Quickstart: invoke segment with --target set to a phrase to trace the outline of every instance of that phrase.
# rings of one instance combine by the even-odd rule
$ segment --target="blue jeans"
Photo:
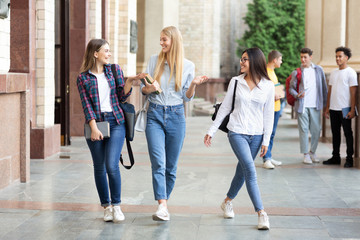
[[[272,159],[272,153],[271,153],[273,145],[273,141],[275,136],[276,131],[281,112],[280,111],[276,111],[275,113],[274,111],[274,121],[272,133],[271,135],[269,144],[267,152],[263,158],[263,161],[270,160]]]
[[[229,141],[233,150],[235,154],[238,159],[238,163],[234,177],[227,195],[230,199],[234,199],[245,182],[247,190],[256,212],[264,209],[263,206],[259,189],[257,182],[257,176],[255,167],[254,160],[260,148],[262,143],[263,135],[248,135],[240,134],[230,131],[229,131],[228,135]]]
[[[185,135],[185,129],[186,125],[185,121],[184,108],[183,104],[172,106],[166,106],[150,103],[147,115],[146,135],[152,170],[152,174],[153,188],[155,200],[165,199],[169,199],[171,193],[175,184],[178,159],[182,148]]]
[[[101,141],[95,141],[87,140],[88,146],[91,152],[94,169],[94,174],[96,186],[100,200],[102,206],[119,205],[121,201],[121,179],[119,167],[119,161],[125,137],[125,124],[118,124],[112,112],[108,113],[102,113],[104,121],[108,121],[110,124],[110,138],[106,138]],[[111,199],[109,196],[109,186],[110,188]]]

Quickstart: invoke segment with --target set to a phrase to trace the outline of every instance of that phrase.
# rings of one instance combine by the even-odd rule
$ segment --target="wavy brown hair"
[[[95,64],[95,60],[94,53],[99,51],[105,44],[109,44],[106,40],[102,39],[91,39],[88,43],[85,51],[82,63],[80,70],[81,72],[85,72],[92,68]]]

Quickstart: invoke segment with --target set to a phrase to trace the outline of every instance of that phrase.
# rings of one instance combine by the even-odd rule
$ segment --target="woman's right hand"
[[[147,91],[143,93],[148,94],[161,90],[159,89],[161,89],[159,84],[156,80],[151,84],[146,81],[144,81],[145,83],[145,87],[144,87],[145,89],[143,90]]]
[[[204,138],[204,144],[208,147],[212,146],[211,145],[211,139],[212,137],[210,135],[206,134]]]
[[[97,127],[96,122],[93,118],[89,123],[89,125],[91,129],[91,141],[96,141],[103,140],[103,135],[99,129]]]

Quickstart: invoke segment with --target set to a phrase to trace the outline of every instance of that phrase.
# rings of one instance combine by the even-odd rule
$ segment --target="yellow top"
[[[267,71],[268,75],[273,83],[274,83],[274,85],[278,83],[278,79],[275,73],[274,69],[268,68],[267,66]],[[274,110],[275,112],[280,111],[281,106],[279,105],[281,105],[280,100],[276,100],[274,106]]]

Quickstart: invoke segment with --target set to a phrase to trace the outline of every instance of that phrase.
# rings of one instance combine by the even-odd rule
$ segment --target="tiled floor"
[[[151,172],[145,137],[143,133],[137,133],[132,145],[135,156],[136,165],[130,171],[121,167],[122,181],[122,208],[127,219],[122,223],[118,224],[102,222],[103,211],[99,205],[92,173],[93,172],[90,154],[83,138],[73,138],[71,146],[62,148],[62,152],[45,160],[31,160],[31,181],[25,184],[16,183],[0,191],[0,239],[161,239],[211,240],[217,239],[360,239],[360,169],[345,169],[339,166],[330,167],[319,164],[309,166],[301,163],[302,157],[299,153],[298,133],[296,121],[281,117],[273,151],[274,158],[283,162],[283,166],[270,170],[263,169],[261,160],[256,158],[258,180],[265,209],[270,214],[271,231],[260,231],[256,229],[257,220],[245,186],[233,202],[236,215],[234,219],[223,219],[219,205],[224,198],[233,176],[237,161],[229,145],[226,135],[221,132],[217,133],[210,148],[206,148],[202,141],[211,119],[207,117],[187,118],[187,133],[182,153],[180,157],[176,185],[169,203],[171,221],[166,223],[153,222],[151,215],[156,209],[156,203],[153,198],[151,179]],[[320,160],[326,160],[331,154],[331,145],[320,142],[317,153]]]

